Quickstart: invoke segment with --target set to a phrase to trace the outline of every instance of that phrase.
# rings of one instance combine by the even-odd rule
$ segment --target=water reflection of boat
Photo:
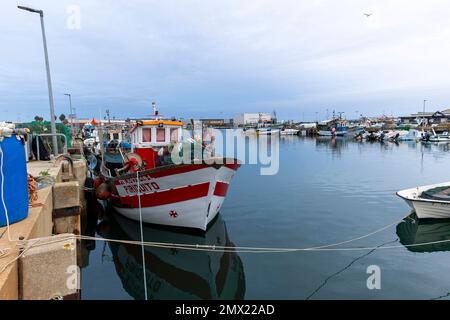
[[[236,252],[206,251],[196,251],[166,248],[147,247],[145,249],[145,262],[148,295],[149,299],[243,299],[245,292],[245,277],[242,262]],[[110,242],[109,245],[112,253],[115,266],[124,288],[134,299],[144,299],[144,290],[141,249],[140,245],[134,245]],[[226,246],[234,246],[229,238],[224,221],[218,216],[216,221],[204,235],[199,235],[184,233],[178,233],[171,230],[144,225],[144,241],[151,242],[174,243]],[[138,223],[114,214],[108,221],[103,221],[108,225],[98,226],[103,237],[132,240],[140,240],[140,228]]]
[[[437,220],[428,221],[413,219],[417,217],[415,216],[407,218],[399,224],[397,226],[397,234],[400,238],[400,242],[404,245],[408,245],[407,249],[413,252],[427,252],[446,251],[450,251],[450,220]],[[449,242],[445,242],[432,244],[425,244],[427,243],[439,241],[444,241],[449,239]],[[423,244],[425,245],[418,245]]]
[[[334,153],[334,151],[338,151],[339,152],[342,148],[346,148],[348,146],[348,142],[345,138],[341,137],[320,136],[315,137],[316,144],[316,148],[331,149]]]

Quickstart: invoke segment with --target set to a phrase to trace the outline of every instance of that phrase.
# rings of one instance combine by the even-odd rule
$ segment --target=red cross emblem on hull
[[[172,218],[177,218],[178,217],[178,213],[175,211],[171,210],[170,213],[169,213]]]

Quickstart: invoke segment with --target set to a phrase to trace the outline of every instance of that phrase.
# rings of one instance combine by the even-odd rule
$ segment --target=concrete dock
[[[81,224],[81,217],[85,211],[84,194],[84,185],[86,177],[86,162],[80,158],[72,162],[65,159],[59,159],[51,161],[35,161],[27,163],[27,171],[34,177],[45,177],[45,182],[50,181],[49,185],[37,190],[38,199],[29,208],[29,213],[27,218],[10,226],[9,233],[6,227],[0,228],[0,300],[9,299],[13,300],[22,299],[50,299],[54,296],[67,296],[67,288],[61,288],[63,279],[55,282],[55,271],[60,275],[62,266],[55,261],[59,251],[53,246],[55,242],[61,241],[64,249],[70,248],[71,250],[61,251],[61,258],[57,261],[66,261],[73,264],[73,259],[67,257],[68,252],[77,259],[77,254],[67,237],[51,237],[60,234],[80,234]],[[35,239],[42,239],[39,250],[34,249],[24,254],[24,248]],[[72,298],[76,295],[69,292]]]

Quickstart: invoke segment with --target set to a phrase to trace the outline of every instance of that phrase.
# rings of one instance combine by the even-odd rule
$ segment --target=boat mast
[[[153,113],[155,117],[157,117],[159,113],[157,109],[156,102],[153,101],[152,103]]]

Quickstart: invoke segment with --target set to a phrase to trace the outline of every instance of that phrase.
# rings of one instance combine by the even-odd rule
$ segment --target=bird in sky
[[[364,15],[368,18],[374,13],[364,13]]]

